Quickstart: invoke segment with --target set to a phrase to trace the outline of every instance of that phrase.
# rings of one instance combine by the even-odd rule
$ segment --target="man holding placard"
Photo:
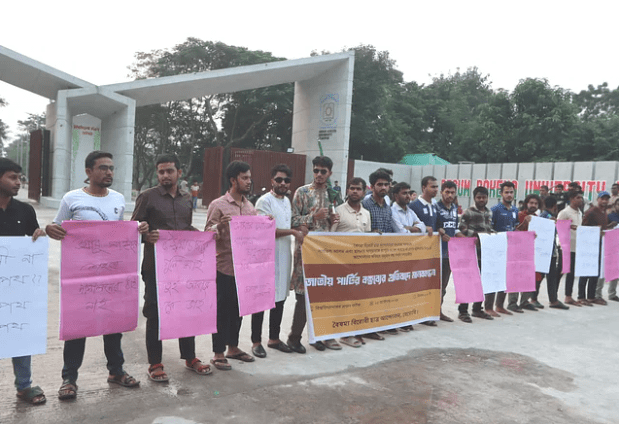
[[[192,225],[193,202],[190,193],[176,185],[182,174],[180,162],[176,155],[160,155],[156,162],[158,185],[141,193],[136,200],[132,220],[145,221],[149,224],[149,232],[145,237],[144,259],[142,265],[142,277],[145,283],[143,314],[147,319],[146,330],[146,345],[149,364],[148,375],[151,380],[157,382],[165,382],[169,380],[162,363],[162,343],[159,339],[159,318],[154,245],[159,238],[159,230],[192,231],[198,231]],[[195,337],[178,338],[181,359],[185,360],[186,367],[200,375],[206,375],[211,374],[210,366],[201,362],[195,355]]]
[[[238,349],[239,333],[242,320],[239,314],[239,306],[233,262],[230,228],[230,223],[232,216],[254,215],[258,214],[247,197],[251,190],[252,181],[250,167],[246,162],[238,161],[231,161],[224,174],[231,187],[226,194],[211,202],[207,211],[207,220],[205,231],[212,231],[217,233],[217,277],[216,281],[217,289],[217,333],[212,335],[212,341],[214,356],[211,362],[218,370],[228,370],[232,368],[226,358],[239,360],[245,362],[253,362],[256,358]]]
[[[109,153],[101,151],[93,151],[86,157],[85,164],[89,186],[68,192],[63,197],[57,214],[52,224],[46,227],[47,235],[56,240],[62,240],[68,232],[61,226],[63,221],[73,220],[82,221],[122,221],[125,208],[125,200],[122,194],[109,188],[113,182],[114,171],[113,156]],[[82,363],[85,350],[86,337],[65,341],[63,350],[64,364],[62,372],[63,381],[58,394],[60,400],[74,399],[77,395],[77,383],[78,371]],[[104,350],[108,361],[107,366],[110,373],[108,382],[127,387],[136,387],[141,383],[123,370],[124,359],[121,347],[122,333],[104,335]],[[139,226],[139,231],[143,234],[148,231],[148,223],[142,222]]]
[[[302,243],[304,236],[302,232],[291,228],[291,220],[292,214],[290,201],[286,195],[290,187],[292,171],[286,164],[279,164],[272,168],[271,175],[272,190],[259,198],[256,204],[256,209],[260,215],[273,216],[276,222],[275,283],[275,307],[269,311],[269,338],[267,346],[285,353],[293,352],[279,337],[284,305],[288,293],[292,266],[292,239]],[[263,358],[267,355],[261,343],[262,326],[265,312],[259,312],[252,315],[252,352],[256,357]]]
[[[21,186],[20,176],[22,169],[20,165],[7,158],[0,158],[0,214],[2,218],[0,222],[0,236],[31,236],[34,242],[38,237],[46,235],[44,231],[40,229],[34,208],[28,204],[14,199]],[[15,384],[17,391],[17,397],[34,405],[44,403],[46,398],[42,389],[38,386],[31,387],[31,356],[12,357],[12,361],[15,378]]]
[[[577,229],[582,223],[582,213],[580,209],[583,202],[583,196],[582,192],[576,191],[570,191],[568,195],[569,197],[569,205],[559,212],[557,219],[560,220],[570,220],[570,245],[571,265],[570,272],[567,274],[565,282],[565,304],[581,307],[582,306],[581,302],[573,299],[572,295],[574,278],[576,251],[576,233]],[[568,248],[568,246],[560,246],[564,250]]]

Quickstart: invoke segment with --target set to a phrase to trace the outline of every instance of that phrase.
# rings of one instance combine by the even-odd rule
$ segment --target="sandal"
[[[70,380],[66,379],[63,382],[58,392],[58,396],[59,400],[68,400],[75,399],[77,395],[77,390],[78,388],[76,384]]]
[[[117,375],[110,375],[106,382],[120,385],[124,387],[130,388],[139,386],[140,382],[126,372],[123,372],[123,374]]]
[[[340,350],[343,348],[342,347],[337,341],[333,339],[329,339],[329,340],[322,341],[326,348],[333,350]]]
[[[254,357],[242,351],[238,352],[240,353],[226,355],[226,358],[239,360],[245,362],[251,362],[256,361]]]
[[[197,357],[190,361],[186,361],[186,368],[193,371],[198,374],[201,375],[208,375],[212,373],[211,367],[207,364],[203,364]]]
[[[33,387],[29,387],[21,391],[17,391],[17,397],[20,399],[30,403],[30,404],[35,405],[42,404],[46,402],[46,398],[42,389],[38,385]]]
[[[362,335],[363,338],[365,338],[373,340],[377,340],[382,341],[386,339],[381,335],[375,332],[371,332],[373,333],[367,333]]]
[[[344,337],[339,339],[341,343],[351,347],[358,348],[362,346],[362,342],[357,339],[353,336],[349,336],[351,337]]]
[[[148,369],[148,375],[150,380],[156,382],[167,382],[170,380],[169,379],[166,373],[165,373],[163,364],[159,363],[157,364],[151,365]]]
[[[232,368],[230,364],[228,363],[227,359],[221,358],[214,358],[209,361],[219,370],[231,370]]]

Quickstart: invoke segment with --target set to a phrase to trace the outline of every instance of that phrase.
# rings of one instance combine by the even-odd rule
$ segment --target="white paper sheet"
[[[599,268],[600,240],[600,228],[596,226],[579,226],[577,229],[576,250],[575,271],[575,276],[578,277],[598,276]]]
[[[548,274],[549,272],[553,249],[553,245],[556,231],[555,222],[549,219],[533,216],[529,225],[529,231],[532,231],[536,233],[535,244],[535,271],[541,273]]]
[[[507,253],[507,233],[500,233],[496,234],[480,234],[481,248],[481,277],[484,294],[492,293],[506,290],[506,275]]]
[[[49,241],[47,237],[41,237],[34,243],[30,237],[5,236],[0,238],[0,358],[6,358],[46,353],[47,331],[48,271],[48,251]]]

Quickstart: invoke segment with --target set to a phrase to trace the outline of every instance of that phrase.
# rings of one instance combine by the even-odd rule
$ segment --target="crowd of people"
[[[613,184],[612,195],[604,191],[598,194],[597,203],[583,213],[583,195],[577,183],[564,193],[559,185],[551,195],[546,186],[541,195],[528,195],[521,211],[514,204],[514,184],[508,181],[500,186],[501,201],[488,209],[488,189],[478,186],[474,191],[474,204],[460,214],[456,202],[457,185],[447,180],[439,187],[436,177],[423,177],[419,197],[406,182],[392,183],[392,172],[381,167],[369,176],[369,190],[363,178],[353,178],[343,187],[329,185],[334,162],[327,156],[317,156],[312,161],[313,181],[297,189],[291,202],[288,196],[292,175],[291,169],[283,163],[271,169],[271,190],[259,198],[255,206],[248,200],[252,183],[250,164],[235,160],[226,167],[225,175],[230,187],[224,195],[209,204],[205,229],[216,234],[217,268],[217,332],[212,335],[213,358],[206,364],[195,355],[195,336],[178,339],[180,356],[188,370],[204,376],[212,373],[212,367],[223,371],[233,369],[229,359],[247,362],[268,356],[262,342],[263,312],[251,315],[251,354],[239,349],[239,336],[242,320],[239,314],[229,223],[234,215],[265,215],[276,221],[275,270],[275,307],[269,311],[269,332],[266,347],[286,353],[307,353],[302,341],[307,318],[301,247],[308,232],[389,233],[439,235],[442,245],[441,304],[450,278],[448,244],[451,237],[476,237],[482,233],[526,231],[532,216],[571,220],[574,239],[578,225],[596,225],[606,229],[619,223],[619,186]],[[155,163],[158,185],[144,191],[138,196],[131,219],[139,222],[138,229],[145,245],[141,272],[145,287],[143,314],[146,318],[147,376],[159,384],[170,380],[162,362],[162,343],[158,337],[159,322],[154,249],[160,230],[199,231],[191,225],[197,198],[181,183],[182,167],[176,155],[161,155]],[[33,207],[13,198],[19,191],[21,167],[8,159],[0,158],[0,207],[6,219],[0,226],[0,235],[30,236],[34,239],[45,235],[60,241],[67,235],[61,223],[67,220],[123,220],[125,197],[111,189],[114,167],[112,154],[96,150],[86,157],[87,186],[65,194],[53,223],[40,230]],[[593,277],[579,278],[577,299],[572,297],[574,278],[573,268],[566,278],[564,303],[558,300],[562,247],[556,245],[548,275],[538,274],[536,292],[509,294],[506,308],[504,292],[487,294],[484,302],[474,303],[470,315],[467,304],[458,305],[459,320],[470,324],[473,317],[490,320],[496,317],[545,307],[538,300],[540,284],[546,278],[551,308],[568,309],[567,304],[579,307],[606,304],[602,296],[603,281]],[[76,399],[78,372],[84,357],[86,338],[64,342],[62,380],[58,395],[61,400]],[[125,371],[121,344],[122,334],[103,335],[109,383],[138,388],[140,382]],[[45,395],[38,386],[32,386],[29,356],[13,358],[17,396],[33,404],[45,403]],[[342,344],[355,348],[363,347],[365,339],[384,340],[386,336],[414,330],[412,325],[396,329],[316,342],[311,345],[318,350],[342,350]],[[295,292],[295,302],[291,329],[285,342],[280,336],[284,304],[290,290]],[[618,301],[615,279],[609,286],[609,300]],[[441,311],[440,321],[455,321]],[[573,239],[571,248],[573,265],[575,244]],[[436,326],[436,321],[426,321],[425,325]]]

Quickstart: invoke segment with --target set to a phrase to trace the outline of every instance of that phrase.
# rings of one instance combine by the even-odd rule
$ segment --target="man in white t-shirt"
[[[562,250],[570,249],[571,268],[569,273],[567,274],[565,282],[565,301],[564,303],[575,306],[582,306],[580,302],[573,299],[572,294],[573,286],[575,275],[576,239],[577,229],[582,223],[583,214],[580,209],[583,203],[583,197],[582,192],[572,190],[568,193],[569,205],[559,212],[557,219],[560,220],[571,220],[570,242],[570,246],[561,246]],[[562,265],[558,268],[561,269]],[[558,281],[561,280],[560,276]]]
[[[123,215],[125,208],[125,200],[123,195],[109,188],[112,184],[114,172],[113,158],[110,153],[99,151],[93,151],[86,158],[85,163],[89,186],[66,193],[61,202],[60,207],[53,223],[46,227],[46,231],[49,237],[60,241],[66,236],[66,231],[61,226],[62,222],[68,220],[76,220],[80,221],[89,220],[118,221],[123,220]],[[65,341],[63,352],[64,362],[62,373],[63,382],[58,394],[60,400],[74,399],[77,395],[77,384],[78,370],[82,363],[85,349],[86,338]],[[105,353],[108,362],[107,367],[110,373],[107,382],[118,384],[125,387],[137,387],[141,383],[123,370],[124,359],[121,344],[122,333],[103,335]],[[138,227],[141,234],[148,232],[148,223],[142,222]]]

